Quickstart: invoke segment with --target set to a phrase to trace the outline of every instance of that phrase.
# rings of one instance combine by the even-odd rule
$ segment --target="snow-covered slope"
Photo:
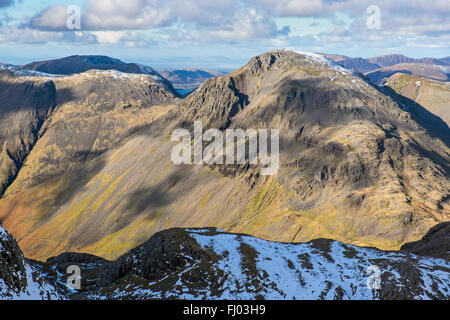
[[[205,299],[284,299],[288,300],[311,299],[450,299],[450,260],[424,257],[405,252],[387,252],[372,248],[363,248],[320,238],[307,243],[292,244],[271,242],[245,235],[227,233],[215,228],[199,229],[170,229],[158,233],[145,243],[112,262],[90,255],[69,253],[50,259],[45,264],[24,259],[14,239],[0,227],[0,299]],[[70,265],[77,265],[81,268],[82,288],[78,291],[71,291],[71,297],[66,293],[64,270]]]
[[[1,64],[0,67],[0,72],[5,71],[9,72],[15,76],[20,77],[37,77],[50,78],[54,78],[61,77],[61,75],[57,75],[36,71],[31,70],[23,69],[19,66],[8,64]]]
[[[97,76],[109,76],[113,77],[117,79],[139,79],[143,80],[150,79],[154,81],[161,82],[167,81],[151,68],[143,65],[140,65],[143,71],[139,73],[129,73],[118,71],[113,69],[107,70],[100,70],[94,69],[72,75],[64,75],[50,74],[42,72],[24,69],[18,66],[7,64],[0,65],[0,72],[5,71],[17,77],[30,77],[53,78],[67,78],[65,79],[73,78]],[[146,69],[143,67],[147,67]]]
[[[84,71],[66,74],[62,73],[49,73],[27,69],[27,66],[32,66],[31,64],[26,66],[20,66],[9,64],[4,64],[0,63],[0,73],[5,72],[16,77],[30,77],[53,78],[60,78],[79,77],[81,76],[88,77],[94,74],[112,76],[122,79],[127,78],[133,78],[150,79],[154,81],[158,84],[164,85],[173,89],[172,84],[155,70],[149,66],[141,64],[128,64],[116,59],[109,58],[112,63],[111,67],[107,68],[103,65],[96,69],[95,64],[90,68],[81,69]],[[115,69],[114,66],[120,66]],[[129,68],[125,68],[128,66],[132,66]]]
[[[63,294],[45,279],[45,275],[42,272],[40,266],[24,258],[15,240],[0,226],[0,300],[19,300],[64,299]]]
[[[307,243],[289,244],[271,242],[244,235],[226,233],[217,229],[170,229],[157,234],[145,244],[129,252],[108,266],[100,282],[103,288],[87,294],[89,298],[130,299],[168,298],[183,299],[253,299],[257,298],[270,299],[450,299],[450,264],[443,259],[427,258],[403,252],[386,252],[371,248],[361,248],[330,240],[320,239]],[[370,289],[367,284],[369,278],[376,279],[378,269],[380,273],[380,289]]]
[[[137,74],[143,74],[152,76],[156,79],[157,78],[161,81],[167,81],[158,72],[149,66],[137,63],[127,63],[117,59],[106,56],[93,55],[83,56],[76,55],[53,60],[33,62],[29,64],[21,66],[22,69],[33,70],[43,72],[50,74],[66,75],[83,73],[90,70],[116,70],[124,73]]]
[[[323,67],[332,69],[338,72],[342,75],[346,75],[346,74],[355,76],[360,77],[360,75],[346,68],[323,55],[309,52],[305,52],[296,50],[288,49],[283,49],[279,50],[276,50],[272,52],[282,51],[293,52],[303,57],[310,62],[313,63],[323,66]]]

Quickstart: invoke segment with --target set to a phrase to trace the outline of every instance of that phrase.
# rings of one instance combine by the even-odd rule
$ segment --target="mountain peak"
[[[92,69],[103,70],[115,70],[127,73],[145,74],[159,76],[162,80],[163,78],[159,73],[149,66],[137,63],[127,63],[112,57],[100,55],[74,55],[58,59],[34,62],[20,67],[23,69],[42,72],[50,74],[58,74],[67,75],[85,72]]]
[[[283,71],[288,72],[296,68],[306,68],[310,67],[337,72],[342,75],[347,74],[347,75],[360,76],[347,69],[325,56],[320,54],[289,49],[282,49],[272,50],[252,58],[246,66],[255,66],[267,70],[273,65]]]

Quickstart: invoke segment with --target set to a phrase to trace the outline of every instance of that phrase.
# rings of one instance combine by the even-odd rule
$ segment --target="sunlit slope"
[[[52,80],[56,88],[56,109],[47,120],[43,123],[39,139],[27,158],[16,178],[6,192],[7,196],[48,180],[70,170],[77,168],[88,160],[92,159],[118,143],[140,128],[152,122],[172,108],[177,94],[164,83],[148,75],[128,74],[112,71],[103,71],[93,70],[88,72],[71,76],[59,77]]]
[[[287,51],[273,51],[254,58],[245,66],[229,75],[209,80],[175,109],[100,156],[69,172],[0,200],[0,214],[4,227],[16,237],[26,256],[41,260],[68,250],[90,253],[110,259],[115,258],[148,239],[154,233],[172,226],[195,227],[214,226],[232,232],[243,232],[269,240],[286,241],[306,241],[316,238],[329,238],[357,245],[370,245],[385,249],[398,249],[403,243],[420,239],[431,227],[450,218],[448,166],[449,150],[444,136],[429,135],[426,129],[391,99],[358,77],[318,56]],[[202,120],[205,128],[268,128],[280,130],[280,169],[275,176],[261,176],[259,166],[238,166],[174,165],[169,156],[174,145],[170,140],[172,130],[182,127],[191,129],[194,120]]]

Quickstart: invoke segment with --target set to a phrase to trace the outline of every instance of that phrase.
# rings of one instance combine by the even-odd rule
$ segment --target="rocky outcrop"
[[[433,227],[422,239],[417,241],[404,244],[401,248],[401,250],[410,252],[419,255],[445,259],[446,261],[450,261],[450,222],[444,222]]]
[[[274,243],[244,235],[227,233],[210,227],[209,229],[170,229],[155,234],[149,241],[125,254],[117,260],[103,265],[98,271],[101,275],[97,285],[78,292],[73,298],[82,299],[248,299],[325,299],[329,300],[352,299],[410,300],[415,299],[449,299],[449,284],[447,280],[450,272],[450,265],[440,259],[426,258],[399,252],[385,252],[371,248],[360,248],[330,240],[322,239],[300,244]],[[379,283],[370,280],[379,276]]]
[[[354,299],[409,300],[416,299],[448,299],[450,266],[447,260],[424,257],[406,252],[386,252],[371,248],[362,248],[326,239],[317,239],[307,243],[276,243],[254,238],[248,235],[227,233],[215,228],[197,229],[174,228],[158,232],[143,244],[131,250],[115,261],[108,261],[93,255],[69,252],[40,263],[25,259],[13,238],[0,227],[0,299],[72,299],[76,300],[97,299],[211,299],[215,300],[230,299],[322,299],[331,300]],[[79,267],[80,287],[68,289],[68,276],[75,267]]]
[[[22,252],[14,239],[0,225],[0,300],[20,299],[31,299],[35,300],[50,299],[63,299],[65,296],[65,292],[57,287],[56,283],[48,280],[42,271],[39,265],[24,258]]]
[[[178,272],[184,269],[194,261],[203,261],[203,263],[211,263],[219,258],[214,252],[207,252],[186,232],[181,229],[174,229],[156,233],[151,239],[140,246],[130,251],[123,256],[108,265],[106,269],[100,276],[99,285],[105,287],[112,285],[122,277],[135,276],[151,281],[155,281]]]

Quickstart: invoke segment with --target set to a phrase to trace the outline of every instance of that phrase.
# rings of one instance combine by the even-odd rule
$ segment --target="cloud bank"
[[[244,44],[251,42],[262,42],[267,44],[292,46],[308,41],[310,46],[321,46],[328,43],[338,44],[349,47],[364,44],[368,46],[426,46],[431,44],[447,48],[450,35],[450,1],[446,0],[423,1],[419,0],[263,0],[129,0],[85,0],[81,12],[81,30],[67,30],[67,7],[60,5],[48,7],[15,25],[3,26],[0,30],[0,39],[13,42],[30,41],[34,34],[35,42],[56,39],[60,41],[91,43],[118,43],[123,42],[128,45],[145,46],[161,43],[170,46],[180,45],[186,42],[193,44],[211,44],[215,43]],[[377,30],[367,29],[366,22],[368,17],[367,8],[375,3],[381,10],[381,28]],[[300,28],[302,19],[313,19],[318,27],[326,20],[326,25],[314,32],[309,28]],[[0,7],[10,5],[14,1],[8,0],[0,0]],[[11,35],[12,31],[17,32],[16,36]],[[285,24],[286,18],[291,22]]]

